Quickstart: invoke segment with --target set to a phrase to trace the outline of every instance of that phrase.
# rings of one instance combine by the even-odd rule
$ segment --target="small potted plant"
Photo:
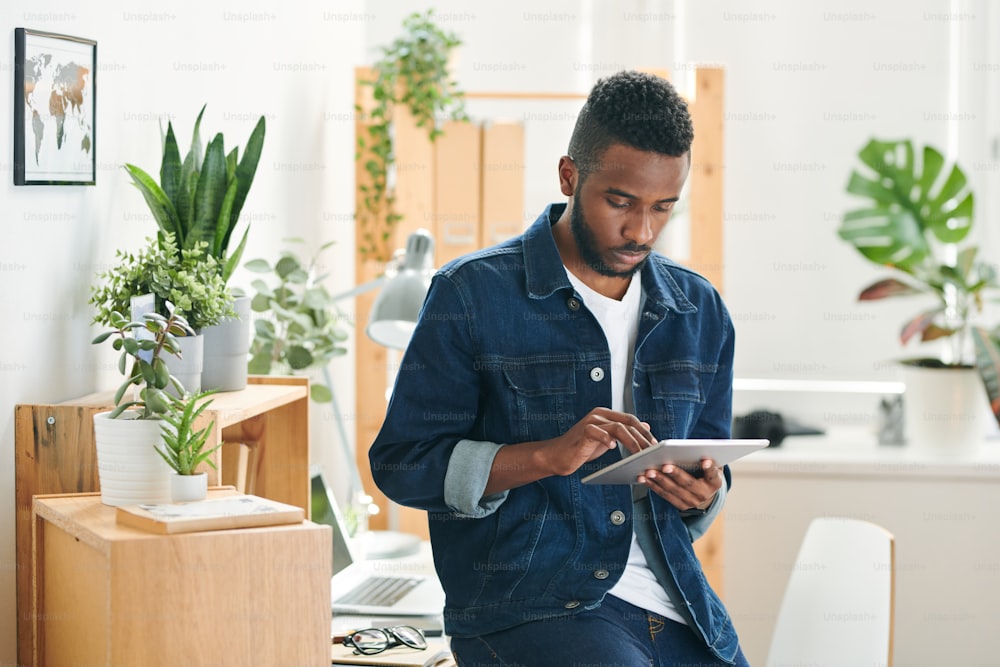
[[[117,266],[98,275],[99,284],[93,285],[90,302],[98,309],[93,322],[112,327],[112,313],[132,313],[133,299],[149,294],[154,296],[153,311],[168,317],[168,302],[185,317],[191,328],[191,334],[180,334],[183,357],[170,360],[171,371],[189,391],[200,391],[204,340],[200,334],[206,328],[219,323],[225,317],[233,314],[230,296],[213,257],[205,255],[203,244],[190,249],[178,249],[172,234],[166,233],[157,238],[148,236],[146,246],[134,253],[119,250],[116,254]]]
[[[163,412],[162,441],[157,451],[174,473],[171,477],[171,497],[174,502],[185,502],[201,500],[207,496],[207,472],[201,468],[203,463],[217,470],[212,454],[221,447],[221,443],[205,450],[206,443],[214,425],[214,420],[204,427],[196,430],[196,422],[213,400],[203,400],[215,392],[211,390],[192,394],[186,393],[180,397],[168,396],[167,409]]]
[[[192,329],[183,316],[168,303],[168,317],[153,312],[145,314],[141,321],[132,321],[120,312],[109,313],[111,328],[94,338],[93,344],[101,344],[110,339],[114,350],[120,352],[117,368],[125,378],[114,394],[114,409],[94,415],[95,438],[102,502],[109,505],[168,502],[170,498],[169,468],[156,452],[161,440],[162,417],[170,408],[170,395],[167,390],[171,387],[182,396],[184,392],[183,384],[169,373],[166,358],[181,355],[178,337],[192,333]]]
[[[959,164],[948,164],[943,155],[932,146],[925,146],[918,157],[911,140],[885,141],[872,138],[858,153],[864,169],[852,171],[846,191],[865,200],[861,206],[844,214],[838,234],[868,260],[893,272],[892,276],[879,280],[860,291],[859,301],[923,295],[933,298],[900,328],[900,341],[904,345],[914,340],[951,343],[936,354],[901,360],[905,383],[904,410],[907,440],[934,449],[946,444],[977,446],[985,432],[985,394],[976,368],[970,326],[983,307],[985,296],[998,287],[995,269],[979,257],[979,247],[965,242],[974,222],[974,196]],[[945,411],[948,404],[958,407],[952,414]]]
[[[242,210],[255,176],[265,137],[265,118],[260,117],[248,139],[241,158],[237,146],[227,153],[223,133],[217,132],[202,152],[200,126],[205,109],[204,105],[196,118],[189,149],[183,161],[172,125],[169,121],[163,141],[159,183],[145,171],[132,164],[126,164],[125,169],[144,198],[158,226],[160,235],[174,235],[177,250],[188,251],[203,247],[206,255],[215,261],[210,266],[219,273],[223,284],[227,284],[240,261],[247,241],[249,222],[234,249],[231,244]],[[246,359],[249,342],[249,296],[232,292],[234,314],[201,329],[205,336],[204,386],[225,391],[243,388],[246,384]]]

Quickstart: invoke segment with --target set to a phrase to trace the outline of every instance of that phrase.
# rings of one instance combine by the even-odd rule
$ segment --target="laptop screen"
[[[352,564],[353,558],[344,525],[331,490],[326,483],[319,469],[313,469],[311,476],[311,520],[318,524],[329,525],[332,529],[332,573],[335,575],[342,570]]]

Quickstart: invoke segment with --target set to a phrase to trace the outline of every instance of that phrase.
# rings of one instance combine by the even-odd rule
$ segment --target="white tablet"
[[[767,447],[770,441],[766,439],[668,439],[626,457],[619,461],[583,478],[581,482],[591,484],[630,484],[635,483],[637,476],[649,469],[658,469],[666,464],[671,463],[691,472],[701,472],[700,463],[703,458],[712,458],[720,466],[730,463],[754,451]]]

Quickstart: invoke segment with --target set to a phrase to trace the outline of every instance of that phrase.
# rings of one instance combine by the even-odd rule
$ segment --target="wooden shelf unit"
[[[209,469],[209,485],[227,484],[249,493],[304,508],[309,517],[309,418],[308,377],[250,376],[246,389],[214,394],[212,404],[201,416],[202,424],[215,420],[207,446],[224,443],[217,460],[218,472]],[[18,664],[30,664],[30,647],[34,645],[33,625],[29,610],[32,581],[31,560],[32,501],[35,495],[90,493],[99,491],[98,471],[94,441],[93,415],[113,407],[113,392],[101,392],[54,404],[20,404],[15,407],[15,466]]]
[[[330,527],[304,522],[264,527],[161,535],[116,524],[115,508],[101,504],[99,493],[35,496],[30,617],[33,621],[33,647],[24,665],[171,665],[268,664],[329,665],[329,585],[332,543]]]

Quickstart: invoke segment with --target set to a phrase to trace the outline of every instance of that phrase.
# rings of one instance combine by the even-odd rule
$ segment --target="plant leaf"
[[[183,188],[182,164],[180,156],[179,149],[173,129],[172,124],[168,122],[168,126],[163,146],[163,152],[160,170],[160,184],[166,197],[173,205],[178,217],[178,223],[175,230],[175,237],[179,246],[183,247],[186,231],[186,221],[181,216],[184,207],[178,208],[177,203],[179,199],[180,192]]]
[[[875,300],[897,296],[922,293],[923,291],[899,280],[892,278],[878,281],[863,289],[859,295],[858,300],[863,301]]]
[[[222,250],[228,248],[232,232],[235,228],[254,178],[263,147],[266,125],[264,116],[261,116],[255,126],[244,149],[244,153],[235,170],[235,179],[237,187],[228,223],[224,226],[225,230],[221,246]]]
[[[910,341],[915,335],[919,334],[923,337],[924,331],[933,325],[933,320],[943,309],[938,308],[934,310],[921,313],[910,321],[904,324],[900,334],[901,343],[904,345]]]
[[[138,188],[158,225],[161,232],[173,234],[176,238],[180,230],[178,215],[174,206],[166,194],[155,181],[144,171],[134,165],[126,164],[125,168],[131,177],[134,185]]]
[[[228,189],[226,163],[223,145],[223,135],[218,132],[206,149],[205,157],[194,194],[193,205],[193,215],[184,248],[193,248],[200,242],[204,242],[211,248],[214,242],[216,222]]]

